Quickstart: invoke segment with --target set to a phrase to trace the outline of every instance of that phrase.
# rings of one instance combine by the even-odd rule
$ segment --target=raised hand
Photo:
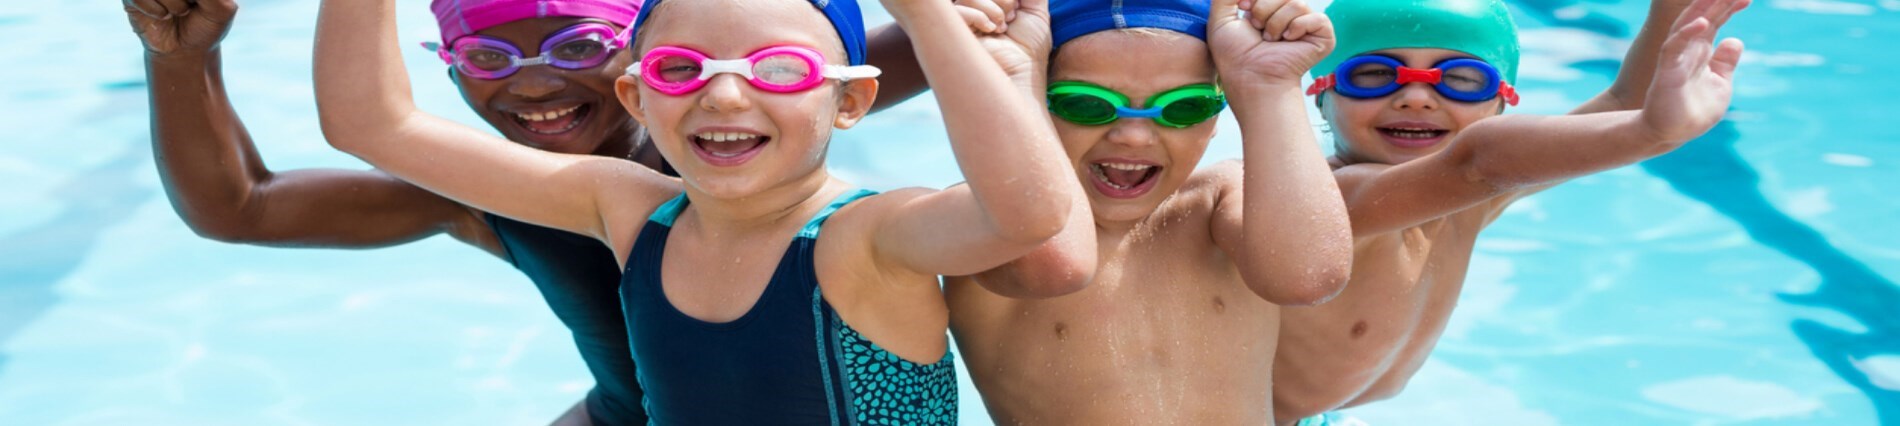
[[[1648,90],[1642,113],[1642,123],[1661,140],[1680,141],[1691,139],[1708,131],[1723,117],[1731,101],[1734,71],[1743,51],[1743,42],[1733,38],[1724,39],[1718,45],[1713,42],[1718,29],[1734,15],[1748,5],[1748,0],[1696,0],[1676,20],[1669,37],[1664,43],[1654,79]]]
[[[956,0],[960,12],[978,34],[979,41],[1005,71],[1013,77],[1020,77],[1042,72],[1046,69],[1052,41],[1048,0]],[[986,22],[1000,23],[986,29],[981,25]]]
[[[140,36],[148,52],[154,54],[192,54],[209,52],[217,45],[228,31],[238,7],[235,0],[123,0],[124,7],[134,31]]]
[[[1330,19],[1310,7],[1302,0],[1215,0],[1212,5],[1208,24],[1208,42],[1214,59],[1224,81],[1229,84],[1258,83],[1287,83],[1297,85],[1302,75],[1332,51],[1336,41]]]

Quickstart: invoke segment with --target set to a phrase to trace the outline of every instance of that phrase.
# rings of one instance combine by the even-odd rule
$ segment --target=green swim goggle
[[[1193,84],[1164,91],[1149,98],[1144,109],[1130,108],[1128,96],[1098,85],[1075,81],[1050,83],[1047,94],[1050,113],[1067,121],[1082,125],[1095,126],[1109,124],[1121,118],[1150,118],[1160,125],[1173,128],[1185,128],[1207,121],[1222,111],[1225,106],[1224,96],[1216,86],[1209,84]]]

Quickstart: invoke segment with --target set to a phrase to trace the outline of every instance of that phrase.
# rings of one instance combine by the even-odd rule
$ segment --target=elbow
[[[202,238],[229,244],[255,244],[267,242],[258,228],[242,220],[210,217],[203,215],[182,214],[181,217],[192,232]]]
[[[1311,306],[1320,304],[1330,300],[1342,292],[1350,278],[1350,261],[1328,262],[1326,266],[1320,267],[1303,266],[1291,271],[1261,271],[1267,268],[1247,268],[1252,270],[1242,270],[1243,278],[1255,294],[1273,304],[1284,306]]]
[[[1078,259],[1073,260],[1055,268],[1051,268],[1022,288],[1020,294],[1012,297],[1020,299],[1043,299],[1059,297],[1075,293],[1085,289],[1093,280],[1095,271],[1093,259],[1087,259],[1086,264]]]
[[[1060,203],[1033,203],[1026,208],[1009,214],[1001,215],[998,219],[993,221],[997,234],[1004,240],[1016,243],[1031,244],[1040,244],[1057,236],[1069,225],[1069,215],[1072,206],[1066,202]]]
[[[1304,278],[1290,282],[1284,282],[1277,285],[1256,285],[1250,286],[1256,294],[1271,303],[1282,306],[1311,306],[1321,304],[1337,296],[1344,288],[1348,278],[1342,274],[1337,276],[1330,275]]]

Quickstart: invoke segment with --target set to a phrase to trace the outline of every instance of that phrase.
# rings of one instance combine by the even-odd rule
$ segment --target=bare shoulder
[[[1229,197],[1236,201],[1242,192],[1244,180],[1244,165],[1239,159],[1230,159],[1196,170],[1187,180],[1178,191],[1175,198],[1192,206],[1216,206],[1230,201]]]

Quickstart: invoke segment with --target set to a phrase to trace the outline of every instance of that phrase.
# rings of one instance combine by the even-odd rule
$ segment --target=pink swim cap
[[[645,0],[433,0],[431,8],[437,19],[441,31],[443,44],[449,44],[457,38],[491,27],[519,20],[546,17],[598,18],[625,27],[634,22]]]

